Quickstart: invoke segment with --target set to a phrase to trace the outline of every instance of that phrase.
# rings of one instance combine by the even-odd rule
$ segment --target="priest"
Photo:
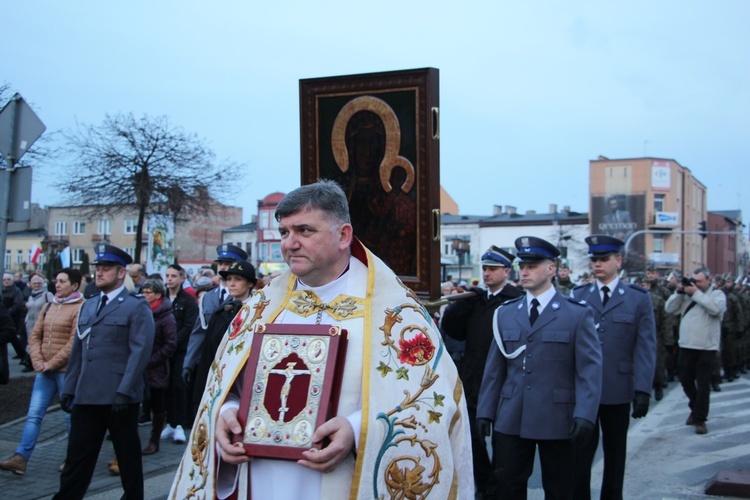
[[[395,497],[474,498],[470,437],[464,394],[454,366],[426,309],[396,275],[354,237],[345,194],[335,182],[323,180],[294,190],[281,201],[276,211],[282,242],[282,252],[290,270],[256,293],[231,324],[213,363],[187,448],[173,483],[169,498],[225,498],[236,492],[238,498],[361,498]],[[233,443],[244,434],[238,418],[239,401],[254,328],[263,323],[306,324],[336,324],[348,330],[349,338],[337,412],[313,432],[310,446],[298,461],[251,458],[242,446]]]

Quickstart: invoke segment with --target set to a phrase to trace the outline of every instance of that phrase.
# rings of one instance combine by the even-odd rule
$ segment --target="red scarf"
[[[152,312],[155,311],[158,306],[161,305],[164,299],[163,297],[154,302],[150,303],[150,305]]]

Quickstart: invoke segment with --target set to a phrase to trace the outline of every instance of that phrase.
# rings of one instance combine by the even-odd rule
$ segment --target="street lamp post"
[[[458,282],[461,283],[462,279],[462,269],[465,259],[466,254],[468,254],[470,250],[470,237],[463,237],[457,236],[451,239],[452,248],[457,255],[458,256],[459,272]]]

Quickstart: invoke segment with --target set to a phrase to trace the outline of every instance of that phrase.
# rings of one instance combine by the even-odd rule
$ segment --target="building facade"
[[[589,233],[588,214],[572,212],[566,206],[559,212],[556,205],[550,205],[550,212],[539,214],[532,210],[519,215],[516,208],[511,206],[495,206],[492,215],[484,216],[467,216],[446,214],[441,216],[441,253],[443,265],[443,280],[449,274],[455,282],[465,281],[469,283],[475,278],[481,283],[481,256],[492,244],[515,254],[515,240],[522,236],[536,236],[555,244],[561,250],[561,258],[571,267],[571,276],[575,281],[581,275],[589,271],[587,248],[583,240]]]
[[[737,210],[729,211],[710,211],[707,215],[707,228],[708,233],[706,237],[707,255],[706,265],[714,273],[727,273],[735,275],[747,275],[748,254],[744,244],[742,217],[741,211]]]
[[[646,157],[642,158],[611,159],[601,156],[589,162],[591,232],[610,234],[626,241],[626,255],[624,267],[628,272],[637,274],[643,272],[648,265],[654,265],[664,273],[674,269],[689,272],[705,263],[707,258],[705,240],[699,233],[701,222],[707,221],[706,187],[693,176],[690,170],[672,159]]]

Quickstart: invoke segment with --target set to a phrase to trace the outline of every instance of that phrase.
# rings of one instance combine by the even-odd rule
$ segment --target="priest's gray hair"
[[[318,209],[328,214],[331,219],[340,224],[351,223],[346,195],[338,184],[332,180],[321,179],[314,183],[297,188],[286,195],[277,206],[275,213],[276,220],[296,214],[307,209]]]

